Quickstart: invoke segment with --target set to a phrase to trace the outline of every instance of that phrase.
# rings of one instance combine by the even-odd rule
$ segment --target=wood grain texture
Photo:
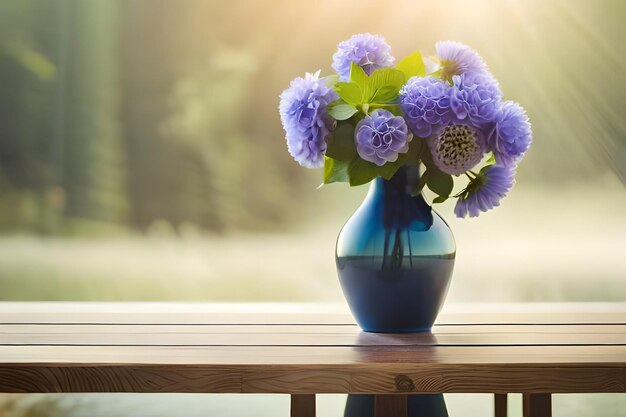
[[[5,365],[0,367],[0,392],[12,393],[85,392],[214,393],[272,393],[295,394],[326,393],[480,393],[488,392],[499,393],[517,392],[536,393],[626,392],[624,368],[603,368],[517,367],[496,365],[450,366],[432,364],[399,366],[305,366],[299,365],[269,366],[249,365],[227,366],[167,365],[36,365]],[[410,390],[405,386],[399,387],[396,382],[399,374],[411,380]]]
[[[551,395],[543,393],[544,394],[523,394],[523,417],[552,417],[552,408]]]
[[[0,307],[0,323],[45,323],[172,324],[341,324],[354,325],[355,321],[344,304],[284,303],[194,303],[125,302],[105,303],[77,302],[1,302]],[[626,324],[626,303],[523,303],[457,304],[447,303],[437,320],[437,324],[445,325],[450,324],[607,324],[611,323]]]
[[[428,346],[424,347],[404,346],[363,347],[253,346],[218,347],[186,346],[175,347],[151,346],[0,346],[0,366],[7,364],[112,364],[116,365],[131,364],[194,365],[320,365],[326,366],[360,364],[366,365],[373,364],[429,364],[456,365],[479,364],[508,365],[568,366],[585,367],[594,366],[623,367],[626,362],[626,346],[593,346],[589,347],[575,346],[478,346],[468,347]]]
[[[178,334],[182,333],[199,334],[265,334],[269,333],[300,334],[304,333],[321,334],[348,334],[352,335],[362,333],[358,325],[340,325],[330,324],[320,325],[310,324],[306,325],[288,324],[263,325],[255,324],[238,325],[228,324],[219,325],[211,324],[201,324],[195,325],[181,324],[86,324],[0,324],[0,333],[33,334],[54,334],[60,332],[70,334],[94,333],[101,334],[140,334],[145,333]],[[435,325],[432,330],[433,335],[459,334],[545,333],[568,334],[603,334],[626,333],[626,324],[520,324],[516,325],[506,324],[493,324],[487,325],[469,324],[447,325]],[[366,333],[366,334],[382,336],[386,333]],[[398,334],[407,336],[411,334]]]
[[[374,400],[374,417],[407,417],[408,406],[407,401],[407,395],[375,395]]]
[[[429,334],[376,334],[360,332],[356,326],[329,307],[316,315],[314,306],[275,306],[260,316],[255,306],[215,305],[144,304],[52,303],[0,303],[0,378],[0,392],[99,392],[282,393],[302,395],[317,393],[365,393],[384,394],[488,392],[503,394],[507,393],[626,392],[626,310],[622,304],[547,306],[553,310],[547,311],[536,305],[510,307],[473,306],[451,313]],[[580,324],[571,320],[585,316]]]
[[[291,395],[290,413],[290,417],[315,417],[316,411],[316,399],[314,394],[305,395],[301,394]]]
[[[0,345],[56,345],[141,346],[397,346],[474,346],[537,345],[590,346],[605,345],[626,346],[626,325],[484,325],[480,326],[462,325],[436,327],[432,333],[400,334],[362,333],[357,326],[276,325],[272,326],[249,325],[34,325],[0,325]]]

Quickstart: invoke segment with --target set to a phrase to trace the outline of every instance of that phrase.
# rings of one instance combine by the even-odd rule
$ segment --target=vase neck
[[[418,185],[420,180],[419,167],[417,166],[402,166],[398,170],[391,179],[387,180],[381,177],[377,177],[373,182],[371,188],[371,192],[376,193],[382,193],[390,197],[400,198],[405,197],[411,197],[411,195]]]
[[[433,222],[432,210],[430,206],[424,199],[422,194],[412,195],[419,182],[419,174],[418,167],[401,167],[391,179],[387,180],[379,177],[374,180],[364,204],[368,205],[372,204],[380,206],[383,224],[386,229],[395,229],[406,227],[410,224],[414,224],[417,229],[428,230]]]

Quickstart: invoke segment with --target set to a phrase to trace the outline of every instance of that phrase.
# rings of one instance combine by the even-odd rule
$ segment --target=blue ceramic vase
[[[344,226],[339,234],[336,249],[336,262],[339,279],[346,299],[357,322],[364,331],[398,333],[430,331],[445,298],[453,270],[456,249],[453,234],[445,221],[426,203],[421,194],[412,197],[411,193],[419,182],[419,172],[417,167],[401,167],[389,181],[379,177],[374,180],[364,201]]]

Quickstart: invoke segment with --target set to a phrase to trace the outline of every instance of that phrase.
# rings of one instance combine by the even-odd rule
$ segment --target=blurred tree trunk
[[[0,6],[0,76],[4,81],[0,87],[0,100],[3,105],[0,111],[0,179],[4,178],[0,214],[5,210],[5,199],[12,213],[7,214],[8,223],[0,227],[33,230],[42,233],[57,233],[63,230],[62,216],[109,222],[124,222],[126,217],[124,161],[119,126],[116,23],[117,13],[116,2],[89,0],[60,0],[53,2],[26,0],[19,2],[3,2]]]
[[[116,2],[92,0],[87,1],[73,0],[64,0],[59,3],[69,15],[65,20],[69,27],[62,32],[68,37],[62,40],[68,46],[61,49],[59,83],[60,92],[59,136],[63,141],[63,173],[62,182],[67,193],[66,215],[72,217],[123,223],[126,217],[125,163],[119,118],[119,84],[117,54],[118,40],[117,36],[118,8]]]
[[[193,42],[185,42],[189,24],[188,16],[194,12],[195,1],[178,2],[155,0],[136,0],[123,3],[121,36],[123,40],[121,55],[123,102],[122,119],[129,161],[131,216],[133,225],[145,228],[158,220],[165,220],[175,225],[190,222],[202,227],[215,230],[220,228],[220,219],[212,209],[212,197],[207,187],[209,175],[202,153],[189,146],[177,136],[169,134],[164,127],[173,111],[172,96],[190,61],[199,59],[190,46]]]

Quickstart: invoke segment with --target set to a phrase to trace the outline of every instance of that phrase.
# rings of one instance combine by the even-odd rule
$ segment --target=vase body
[[[358,324],[364,331],[397,333],[430,331],[447,293],[454,265],[456,248],[453,235],[447,224],[425,201],[421,195],[411,196],[411,192],[419,181],[418,167],[403,167],[389,180],[378,177],[373,181],[365,200],[343,227],[338,236],[336,250],[336,260],[338,275],[345,297]]]

